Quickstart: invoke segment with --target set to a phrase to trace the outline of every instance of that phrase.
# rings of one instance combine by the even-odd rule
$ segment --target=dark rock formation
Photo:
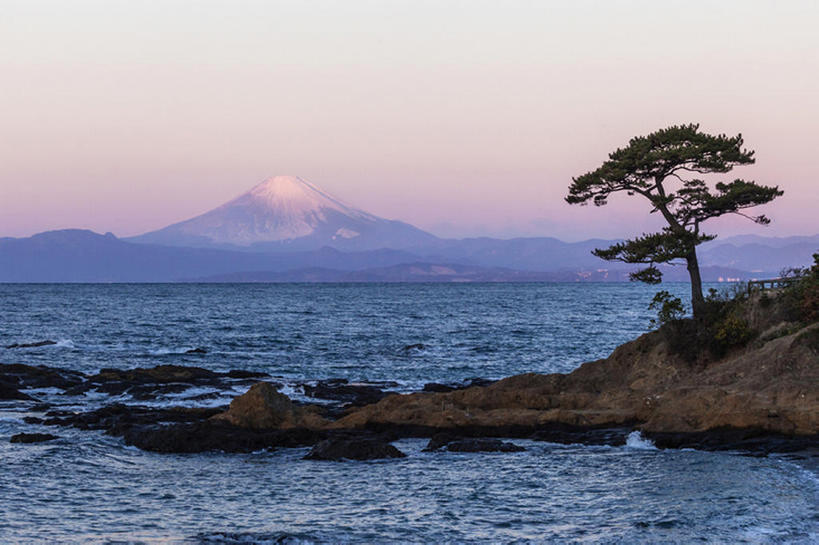
[[[650,440],[659,448],[691,448],[701,450],[728,450],[752,452],[760,454],[812,451],[815,456],[819,456],[819,434],[792,436],[794,435],[771,434],[762,429],[746,428],[719,428],[702,432],[680,433],[658,432],[645,432],[645,437]]]
[[[467,438],[459,437],[451,433],[438,433],[431,438],[424,451],[429,452],[438,450],[445,447],[447,451],[458,452],[514,452],[525,451],[525,448],[517,445],[492,438]]]
[[[227,372],[226,375],[227,377],[237,379],[243,379],[264,378],[269,376],[268,373],[234,369]]]
[[[148,426],[132,427],[123,433],[125,443],[148,451],[164,453],[192,453],[210,451],[237,452],[251,452],[266,449],[302,447],[314,444],[325,436],[322,432],[302,428],[282,430],[271,429],[263,430],[254,430],[235,426],[223,421],[208,420],[207,421],[166,426]]]
[[[405,454],[387,442],[374,438],[348,437],[335,437],[318,442],[304,458],[310,460],[326,460],[337,461],[346,459],[351,460],[366,460],[388,458],[404,458]]]
[[[330,379],[319,381],[314,384],[307,383],[303,385],[305,395],[315,398],[338,401],[348,403],[354,406],[362,406],[377,402],[390,394],[375,385],[367,384],[351,384],[345,379]]]
[[[425,392],[442,393],[465,389],[477,386],[480,387],[485,387],[490,385],[497,381],[480,378],[472,378],[460,383],[443,384],[441,383],[428,383],[424,385],[423,390]]]
[[[4,346],[7,349],[28,348],[32,348],[45,346],[56,345],[58,342],[51,340],[46,340],[37,342],[29,343],[16,343]]]
[[[127,394],[140,401],[155,399],[157,396],[183,392],[193,386],[208,386],[216,388],[225,388],[239,381],[255,379],[268,375],[264,373],[237,370],[221,373],[198,367],[171,365],[162,365],[150,368],[114,369],[102,369],[97,374],[82,378],[81,382],[65,389],[66,395],[79,395],[91,390],[112,395]]]
[[[55,387],[64,390],[83,383],[86,378],[84,374],[80,372],[43,366],[33,366],[21,364],[0,364],[0,382],[4,382],[19,388],[46,388]]]
[[[211,381],[220,377],[218,373],[203,368],[174,365],[161,365],[151,368],[117,369],[105,368],[95,375],[88,377],[90,381],[97,383],[109,383],[114,382],[163,384],[177,382],[193,383],[199,381]]]
[[[89,430],[104,430],[111,435],[122,435],[133,427],[166,425],[170,423],[187,423],[200,422],[223,411],[225,408],[196,408],[176,407],[160,408],[133,406],[121,404],[113,404],[93,411],[78,413],[70,411],[53,410],[46,413],[43,423],[47,425],[62,426],[69,426]]]
[[[187,350],[184,354],[207,354],[207,350],[206,349],[201,347],[197,347],[197,348]]]
[[[10,438],[10,443],[31,443],[44,442],[60,438],[59,437],[51,434],[37,433],[21,433],[14,435]]]
[[[0,400],[35,400],[30,396],[21,392],[16,388],[9,384],[4,382],[0,382]]]
[[[453,452],[516,452],[525,451],[525,448],[508,442],[504,442],[498,439],[492,439],[473,438],[457,440],[446,444],[446,450]]]

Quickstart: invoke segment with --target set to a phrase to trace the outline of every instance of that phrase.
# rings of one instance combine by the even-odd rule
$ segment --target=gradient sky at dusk
[[[651,227],[646,203],[624,197],[601,209],[571,207],[562,201],[572,177],[594,168],[627,139],[674,123],[699,122],[705,132],[743,133],[747,147],[756,150],[757,165],[736,170],[733,174],[784,188],[785,196],[764,210],[775,221],[768,229],[735,220],[718,224],[721,233],[812,234],[819,232],[817,127],[819,116],[819,2],[655,2],[312,1],[302,2],[61,1],[3,1],[0,13],[0,236],[23,236],[54,228],[80,227],[127,236],[158,228],[213,208],[273,174],[300,175],[354,205],[381,216],[404,220],[443,236],[556,236],[567,240],[629,236]]]

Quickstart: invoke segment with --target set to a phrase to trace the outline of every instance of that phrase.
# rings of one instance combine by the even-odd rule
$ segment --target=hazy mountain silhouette
[[[270,252],[181,247],[132,243],[109,234],[103,235],[84,230],[63,230],[43,233],[26,238],[0,238],[0,282],[160,282],[198,279],[236,281],[249,274],[272,281],[314,281],[318,277],[331,281],[479,281],[551,280],[558,281],[623,281],[629,268],[625,265],[605,262],[589,254],[592,248],[606,245],[613,241],[596,240],[568,243],[553,238],[436,240],[430,245],[407,250],[384,249],[361,251],[343,251],[328,247],[308,251]],[[794,265],[807,266],[812,262],[811,254],[819,248],[819,237],[798,237],[792,245],[778,238],[773,246],[765,246],[760,242],[741,245],[713,242],[703,247],[701,262],[705,279],[769,277],[777,275],[781,268]],[[669,267],[666,280],[686,280],[685,267]]]

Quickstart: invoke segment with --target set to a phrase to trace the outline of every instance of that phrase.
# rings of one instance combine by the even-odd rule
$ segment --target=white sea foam
[[[27,394],[34,395],[56,395],[60,394],[64,391],[55,387],[44,387],[42,388],[30,388],[22,390]]]
[[[163,348],[148,350],[148,354],[154,356],[179,355],[185,355],[198,348],[194,346],[181,346],[183,347],[169,348]]]
[[[626,445],[627,448],[635,449],[640,450],[657,450],[657,448],[652,441],[643,437],[639,431],[633,431],[627,436]]]
[[[75,346],[74,342],[70,339],[61,339],[54,345],[53,346],[61,348],[71,348],[71,349],[75,348]]]

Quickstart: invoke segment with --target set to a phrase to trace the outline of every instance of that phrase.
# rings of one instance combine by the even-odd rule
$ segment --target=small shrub
[[[667,290],[663,290],[656,293],[648,307],[651,310],[657,310],[657,319],[652,318],[650,324],[652,328],[664,325],[682,319],[685,314],[685,310],[681,299],[673,296]]]
[[[756,336],[756,332],[751,329],[747,321],[733,313],[726,316],[712,327],[713,334],[710,348],[713,353],[718,356],[724,355],[727,351],[733,348],[745,345]]]
[[[791,269],[787,271],[789,277],[793,278],[794,282],[784,290],[780,296],[784,309],[786,320],[808,324],[819,321],[819,253],[813,255],[814,259],[814,264],[811,268]]]

